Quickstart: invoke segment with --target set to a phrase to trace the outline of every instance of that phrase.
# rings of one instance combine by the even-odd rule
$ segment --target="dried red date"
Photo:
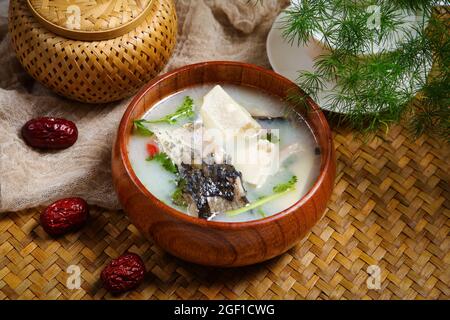
[[[63,119],[48,117],[43,117],[41,118],[33,119],[27,122],[22,128],[22,136],[26,143],[33,148],[46,149],[64,149],[70,147],[77,141],[78,135],[78,131],[76,126],[73,122]]]
[[[49,206],[41,213],[40,222],[45,231],[52,236],[59,236],[78,229],[82,227],[88,219],[89,211],[87,203],[82,198],[68,198],[57,201]]]
[[[105,288],[110,292],[116,294],[128,291],[138,286],[143,280],[146,272],[144,263],[140,257],[133,253],[125,253],[125,254],[116,259],[112,260],[104,269],[101,274],[101,279]]]

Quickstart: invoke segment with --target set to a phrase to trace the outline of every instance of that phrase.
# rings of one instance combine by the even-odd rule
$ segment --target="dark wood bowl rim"
[[[120,148],[120,158],[128,175],[140,192],[152,202],[163,209],[168,215],[172,215],[175,219],[180,219],[187,223],[194,224],[198,226],[224,230],[250,228],[272,223],[291,213],[296,210],[309,200],[317,191],[324,180],[332,160],[332,137],[329,125],[319,106],[310,98],[307,99],[309,105],[320,119],[322,132],[325,136],[328,144],[328,153],[320,159],[325,159],[321,167],[320,173],[314,184],[306,194],[294,204],[290,207],[269,217],[261,219],[245,222],[225,222],[209,221],[192,217],[165,204],[152,194],[142,183],[133,170],[128,157],[128,139],[127,124],[131,121],[130,117],[134,109],[147,92],[151,90],[161,82],[177,74],[187,70],[200,68],[211,65],[230,66],[238,66],[264,73],[281,81],[295,85],[292,81],[272,71],[256,65],[238,62],[226,61],[210,61],[185,66],[159,76],[155,78],[142,88],[129,104],[121,120],[117,137]],[[148,110],[147,105],[144,109]]]

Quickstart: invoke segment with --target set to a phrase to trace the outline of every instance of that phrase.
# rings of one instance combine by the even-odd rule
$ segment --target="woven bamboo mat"
[[[121,212],[109,212],[95,208],[89,225],[80,232],[56,241],[49,238],[38,224],[39,209],[0,216],[0,299],[91,299],[112,298],[101,286],[98,280],[102,267],[110,260],[128,249],[142,256],[149,272],[145,282],[138,289],[118,298],[137,299],[372,299],[450,299],[450,236],[449,147],[430,138],[412,139],[405,128],[393,127],[387,135],[380,133],[364,143],[344,129],[338,129],[335,137],[338,159],[338,173],[334,193],[327,212],[306,239],[288,253],[271,261],[255,266],[229,270],[206,268],[190,264],[171,257],[151,242],[144,240]],[[69,265],[78,265],[81,269],[81,289],[69,290],[65,285],[70,275],[66,271]],[[367,269],[369,265],[378,265],[381,271],[381,289],[369,289],[366,283],[369,276]]]

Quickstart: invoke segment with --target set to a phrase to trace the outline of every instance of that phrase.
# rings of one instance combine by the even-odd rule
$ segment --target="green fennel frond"
[[[449,90],[450,50],[449,37],[450,23],[448,17],[450,9],[435,8],[437,1],[415,0],[364,0],[360,1],[346,0],[321,1],[317,0],[302,0],[286,11],[286,17],[283,23],[283,35],[291,44],[306,45],[312,36],[323,35],[324,53],[315,59],[314,71],[300,71],[297,83],[304,91],[314,99],[322,92],[326,97],[323,107],[340,113],[342,120],[359,130],[366,132],[386,127],[401,120],[406,116],[412,117],[411,124],[415,134],[429,133],[434,132],[445,139],[449,137]],[[367,8],[372,5],[378,5],[380,9],[380,24],[378,28],[370,28],[367,22],[372,13]],[[417,16],[418,25],[413,29],[404,29],[404,12]],[[375,48],[381,47],[390,41],[395,41],[395,50],[382,49],[375,54]],[[299,102],[305,100],[305,96],[299,94],[297,98],[291,96],[289,100]],[[331,81],[335,83],[333,90],[327,90],[325,83]],[[431,77],[426,76],[434,63],[435,69]],[[419,100],[414,102],[414,96],[422,89]]]

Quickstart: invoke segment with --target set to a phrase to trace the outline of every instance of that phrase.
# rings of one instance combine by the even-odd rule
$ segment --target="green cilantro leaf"
[[[267,203],[277,199],[292,191],[296,189],[295,185],[298,180],[296,176],[293,176],[288,182],[275,186],[273,189],[274,194],[260,198],[254,202],[244,207],[226,212],[226,215],[231,217],[236,216],[251,210],[258,208]]]
[[[188,204],[186,201],[186,200],[183,195],[184,189],[185,188],[187,183],[185,179],[179,179],[177,182],[177,187],[173,194],[172,195],[172,201],[174,204],[184,208],[188,206]]]
[[[166,153],[160,152],[159,154],[158,152],[155,156],[147,158],[147,161],[158,161],[163,167],[165,169],[169,172],[176,174],[178,173],[178,169],[176,165],[169,157]]]
[[[194,102],[192,98],[188,96],[186,96],[182,104],[174,113],[166,115],[166,116],[158,120],[152,120],[147,122],[150,123],[163,123],[174,124],[180,119],[185,118],[189,118],[195,115],[194,108]]]
[[[148,122],[144,119],[140,119],[142,120],[134,120],[133,122],[136,129],[138,133],[144,136],[153,136],[154,134],[152,131],[145,126],[146,125],[144,124]]]
[[[295,184],[299,181],[298,180],[296,176],[293,176],[288,182],[281,184],[278,185],[273,188],[273,192],[276,193],[280,193],[291,190],[295,188]]]

